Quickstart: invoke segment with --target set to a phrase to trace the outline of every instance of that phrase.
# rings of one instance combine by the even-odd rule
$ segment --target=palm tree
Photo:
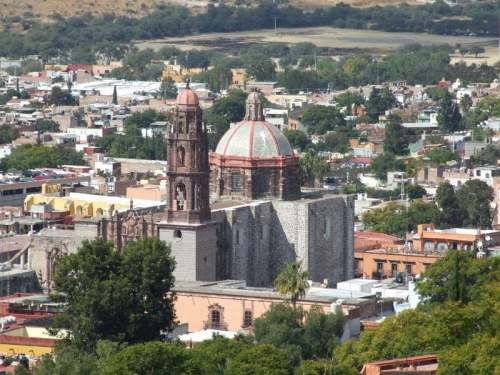
[[[315,158],[313,165],[313,173],[316,180],[317,182],[318,180],[319,187],[322,187],[324,177],[330,173],[331,168],[328,162],[322,157],[318,155]]]
[[[290,262],[285,265],[275,280],[275,285],[278,289],[279,293],[283,296],[290,294],[290,300],[294,309],[296,307],[296,303],[299,298],[304,297],[309,286],[307,279],[310,275],[309,271],[304,271],[302,267],[302,263],[298,261],[294,262]]]

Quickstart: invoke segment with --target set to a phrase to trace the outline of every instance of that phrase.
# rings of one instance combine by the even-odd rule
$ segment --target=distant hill
[[[245,4],[257,5],[261,1],[249,0],[214,0],[210,1],[206,0],[0,0],[0,19],[8,22],[21,20],[26,22],[33,21],[38,23],[51,22],[58,18],[53,15],[59,15],[65,18],[82,15],[88,13],[95,15],[101,15],[107,13],[114,13],[119,16],[140,17],[152,12],[161,4],[181,5],[192,9],[196,12],[202,11],[209,3],[231,5],[241,3]],[[405,3],[413,5],[422,4],[424,1],[411,0],[293,0],[283,0],[275,2],[289,4],[305,10],[330,7],[340,2],[362,8],[377,5],[384,6]]]

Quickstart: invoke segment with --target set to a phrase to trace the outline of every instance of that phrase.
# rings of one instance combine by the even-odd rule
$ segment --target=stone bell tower
[[[177,263],[174,273],[176,280],[199,281],[212,281],[216,279],[217,243],[216,223],[212,222],[209,204],[209,178],[210,172],[208,156],[208,138],[206,129],[202,121],[202,112],[197,94],[191,90],[187,81],[185,89],[178,94],[176,105],[173,115],[172,127],[166,135],[167,149],[168,153],[166,207],[165,218],[158,224],[159,238],[171,244],[172,253]]]
[[[191,90],[187,80],[186,87],[178,96],[173,116],[173,124],[166,136],[167,147],[168,151],[166,222],[195,224],[210,221],[209,194],[209,179],[210,169],[208,161],[208,138],[205,126],[202,122],[202,111],[199,105],[198,95]]]

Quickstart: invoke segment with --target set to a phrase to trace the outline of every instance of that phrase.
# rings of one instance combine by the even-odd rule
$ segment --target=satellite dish
[[[491,237],[490,236],[486,236],[485,239],[486,241],[490,241],[491,239]]]
[[[478,247],[482,248],[483,244],[484,243],[480,240],[478,241],[476,242],[478,243],[476,243]]]

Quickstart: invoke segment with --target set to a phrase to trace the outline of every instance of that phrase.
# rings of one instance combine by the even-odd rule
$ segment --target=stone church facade
[[[132,201],[128,212],[108,212],[105,218],[76,220],[73,233],[58,233],[54,229],[34,237],[30,267],[38,271],[49,287],[58,257],[75,252],[84,239],[102,238],[114,243],[117,251],[122,251],[127,242],[154,236],[170,243],[177,264],[174,274],[177,280],[192,280],[211,281],[229,279],[243,279],[250,286],[270,286],[282,266],[289,261],[300,260],[311,274],[312,280],[330,285],[354,277],[354,197],[334,195],[321,191],[301,193],[298,170],[299,157],[295,155],[287,139],[279,129],[265,122],[262,112],[262,103],[257,93],[251,93],[248,98],[246,120],[236,125],[238,132],[231,129],[223,137],[215,153],[209,155],[207,130],[203,123],[197,95],[188,86],[178,96],[171,130],[166,136],[169,157],[165,208],[163,212],[143,212],[134,209]],[[264,181],[264,175],[271,176]],[[239,174],[239,182],[234,179]]]

